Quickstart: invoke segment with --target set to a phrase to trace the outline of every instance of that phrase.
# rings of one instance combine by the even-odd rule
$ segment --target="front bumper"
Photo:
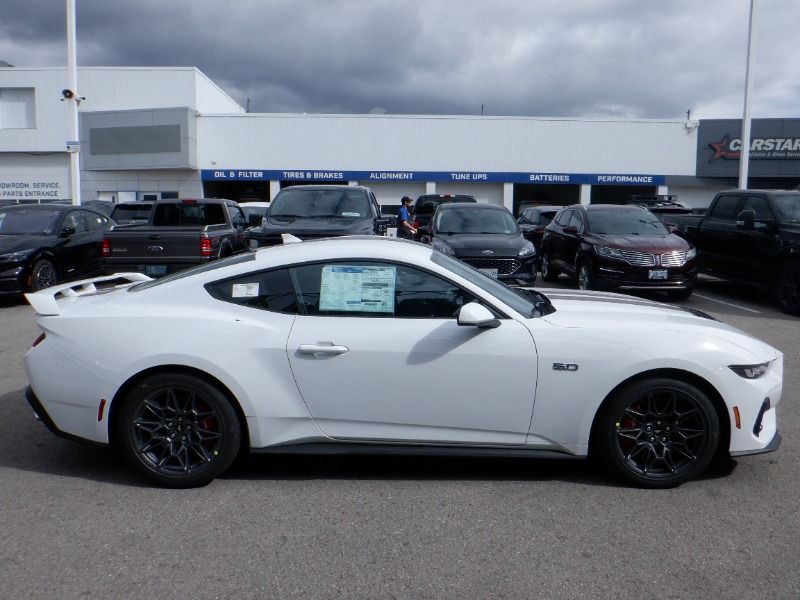
[[[680,267],[664,267],[660,266],[648,267],[634,266],[623,262],[606,259],[600,259],[596,264],[594,270],[594,278],[596,286],[625,291],[640,290],[662,291],[679,290],[685,290],[693,288],[696,282],[697,272],[694,260]],[[666,272],[666,279],[653,279],[652,272]]]
[[[460,260],[480,270],[497,270],[497,279],[503,281],[515,281],[520,280],[530,282],[536,279],[538,262],[537,264],[538,255],[534,254],[529,257],[522,258],[516,257],[499,257],[487,258],[455,255]]]
[[[6,263],[0,265],[0,294],[18,294],[27,290],[28,286],[28,279],[30,275],[30,266],[22,263]]]

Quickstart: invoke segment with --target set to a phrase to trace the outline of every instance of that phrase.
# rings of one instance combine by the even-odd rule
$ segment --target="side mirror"
[[[73,227],[68,226],[64,226],[60,234],[60,237],[68,237],[75,234],[77,230]]]
[[[480,328],[496,328],[500,326],[500,320],[496,318],[492,312],[477,302],[471,302],[461,307],[459,311],[457,321],[459,326],[474,326]]]
[[[577,235],[578,233],[578,228],[575,226],[568,226],[563,229],[563,233],[570,235]]]
[[[755,219],[755,212],[752,210],[743,210],[737,217],[736,223],[738,228],[743,229],[750,230],[754,229]]]

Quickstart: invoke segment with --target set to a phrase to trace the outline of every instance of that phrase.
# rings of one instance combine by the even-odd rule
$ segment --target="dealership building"
[[[400,197],[434,193],[470,194],[482,201],[504,205],[515,212],[522,203],[558,204],[623,202],[634,194],[673,194],[687,206],[705,207],[717,191],[737,186],[742,123],[738,120],[641,120],[478,116],[351,114],[250,114],[197,68],[82,68],[78,70],[79,140],[69,139],[70,102],[62,100],[68,79],[67,68],[0,67],[0,201],[45,201],[70,199],[69,152],[79,150],[81,200],[104,199],[120,202],[166,198],[225,197],[240,201],[272,199],[282,187],[305,183],[359,184],[371,187],[382,204],[397,204]],[[800,185],[800,119],[754,119],[751,128],[750,188],[792,189]]]

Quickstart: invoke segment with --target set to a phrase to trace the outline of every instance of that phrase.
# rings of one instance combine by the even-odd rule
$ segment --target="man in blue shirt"
[[[417,234],[417,230],[411,222],[409,210],[412,202],[411,198],[405,195],[401,200],[401,206],[398,212],[397,225],[397,235],[399,238],[412,239]]]

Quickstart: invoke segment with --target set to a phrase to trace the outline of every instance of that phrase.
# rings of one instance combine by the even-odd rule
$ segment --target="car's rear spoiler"
[[[151,280],[152,278],[141,273],[129,272],[91,278],[57,285],[36,292],[24,294],[27,300],[39,315],[61,315],[61,310],[56,301],[60,298],[74,298],[85,295],[96,293],[96,283],[119,280],[125,280],[129,283],[123,285]]]

